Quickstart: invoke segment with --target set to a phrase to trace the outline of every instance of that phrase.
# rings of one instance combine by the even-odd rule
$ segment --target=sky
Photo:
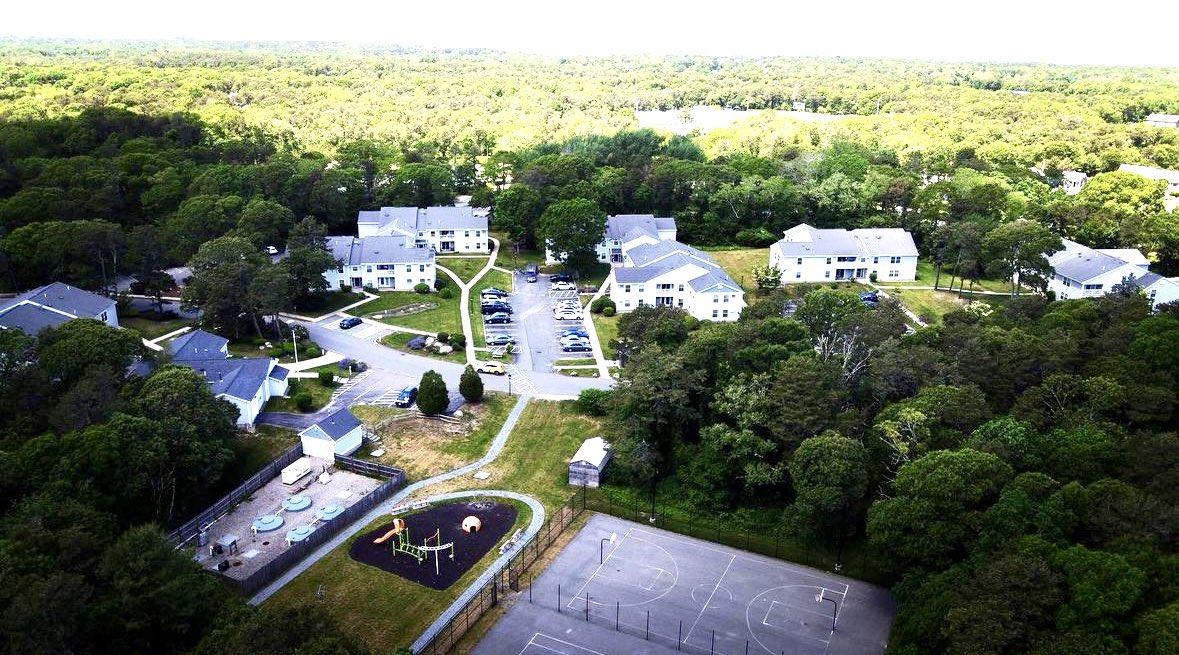
[[[958,2],[951,0],[766,0],[680,1],[654,0],[501,0],[385,1],[369,0],[200,0],[183,4],[140,0],[44,0],[17,3],[0,13],[0,36],[103,39],[191,39],[215,41],[321,41],[437,48],[483,48],[549,55],[685,54],[724,56],[780,55],[908,58],[931,60],[1034,62],[1078,64],[1179,66],[1179,32],[1173,18],[1177,0],[1141,0],[1116,6],[1079,1],[1060,3],[1025,0]]]

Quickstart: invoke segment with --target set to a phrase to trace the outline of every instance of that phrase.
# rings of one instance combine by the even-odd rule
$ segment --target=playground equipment
[[[424,562],[430,552],[434,552],[436,575],[440,575],[439,551],[449,550],[449,559],[454,559],[454,543],[441,544],[440,529],[436,529],[436,534],[426,538],[421,546],[410,543],[410,532],[404,519],[395,518],[391,529],[383,535],[373,540],[373,544],[382,544],[395,537],[397,541],[393,548],[394,556],[400,551],[416,559],[419,564]],[[434,544],[429,543],[433,540]]]
[[[471,533],[478,532],[482,527],[480,518],[473,516],[467,516],[463,521],[461,527],[462,530],[467,533]]]
[[[373,544],[383,544],[392,537],[396,536],[402,531],[406,529],[406,525],[403,519],[398,518],[393,520],[393,528],[382,536],[373,540]]]
[[[436,529],[435,535],[426,539],[421,547],[418,547],[423,554],[423,559],[426,552],[434,552],[436,575],[440,575],[439,557],[438,552],[449,549],[449,559],[454,560],[454,543],[452,542],[445,544],[440,544],[440,529]],[[435,542],[434,546],[428,545],[432,538]]]

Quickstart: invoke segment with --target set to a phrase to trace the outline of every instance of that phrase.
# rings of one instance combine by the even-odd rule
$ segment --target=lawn
[[[271,351],[263,346],[256,345],[251,341],[241,341],[239,342],[229,342],[228,347],[228,352],[230,356],[247,358],[272,356]],[[292,363],[296,362],[294,354],[285,350],[285,348],[291,346],[289,339],[283,343],[271,338],[266,340],[278,348],[284,348],[284,352],[278,359],[280,363]],[[307,347],[315,346],[316,351],[312,351],[311,355],[317,357],[322,355],[323,351],[318,345],[311,341],[303,340],[298,345],[300,360],[308,359]]]
[[[446,361],[461,363],[466,363],[465,348],[456,349],[449,353],[439,354],[432,349],[411,350],[408,346],[408,342],[420,335],[404,332],[395,332],[381,338],[379,342],[383,345],[407,353],[434,358]]]
[[[266,425],[257,425],[254,433],[240,431],[231,444],[234,454],[233,459],[225,471],[217,486],[227,492],[254,474],[299,441],[296,431],[290,429]]]
[[[469,309],[475,340],[475,345],[481,347],[486,346],[483,318],[480,309],[481,301],[479,291],[484,288],[493,287],[512,292],[513,277],[501,271],[490,270],[471,291],[469,302]]]
[[[480,270],[486,266],[488,259],[487,257],[438,257],[436,260],[437,265],[447,268],[465,282],[470,282]],[[446,277],[447,281],[453,286],[453,281]]]
[[[332,393],[337,385],[333,383],[330,387],[322,385],[317,379],[299,379],[291,378],[287,397],[274,396],[264,405],[263,412],[302,413],[297,406],[294,397],[300,393],[308,393],[312,399],[311,407],[306,412],[314,412],[330,403]]]
[[[617,358],[617,354],[614,348],[609,344],[612,340],[617,338],[619,316],[609,317],[599,314],[591,314],[592,319],[605,359],[612,360]]]
[[[936,280],[940,288],[947,288],[951,281],[950,263],[943,267],[942,273],[939,280],[936,271],[935,264],[929,260],[919,260],[917,267],[916,279],[912,281],[877,281],[882,286],[933,286]],[[985,291],[1008,292],[1010,288],[1010,281],[1002,279],[979,279],[974,286],[975,291]],[[954,283],[955,289],[962,282],[954,277]],[[968,280],[965,284],[968,288],[970,284]]]
[[[720,266],[748,293],[756,291],[756,285],[752,273],[753,268],[759,266],[767,266],[769,262],[769,248],[756,248],[751,249],[716,250],[707,252]]]
[[[497,265],[512,270],[523,270],[528,263],[535,263],[539,266],[545,266],[545,258],[543,250],[523,249],[516,253],[505,232],[492,232],[492,236],[498,239],[500,243],[500,249],[497,259]]]
[[[424,479],[476,460],[485,453],[491,441],[502,427],[517,398],[496,392],[489,392],[480,404],[463,406],[464,415],[459,424],[455,424],[417,417],[392,421],[382,427],[376,427],[387,419],[406,414],[406,410],[393,408],[357,406],[355,413],[381,440],[381,446],[386,452],[377,461],[404,469],[411,480]]]
[[[462,333],[461,320],[459,315],[460,293],[452,283],[449,288],[454,295],[450,298],[443,298],[439,293],[419,294],[411,292],[392,292],[382,293],[378,299],[362,306],[365,317],[374,318],[390,325],[434,332]],[[429,303],[436,306],[404,315],[394,316],[388,315],[388,311],[419,303]]]
[[[966,295],[960,300],[956,292],[940,291],[921,289],[906,289],[887,286],[882,288],[923,320],[932,324],[940,323],[942,316],[947,313],[963,307],[967,302]],[[975,294],[974,299],[995,305],[999,305],[1008,299],[1004,296],[992,296]]]
[[[347,306],[360,301],[365,297],[362,293],[356,292],[350,292],[334,291],[326,294],[322,302],[295,309],[296,313],[313,316],[321,316],[333,313]]]
[[[190,319],[180,318],[162,321],[156,321],[136,316],[119,316],[119,322],[120,326],[136,331],[143,339],[152,340],[191,324]]]

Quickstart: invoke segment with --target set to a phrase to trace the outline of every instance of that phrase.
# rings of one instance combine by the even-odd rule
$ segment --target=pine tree
[[[464,399],[470,403],[477,403],[481,401],[484,395],[484,385],[479,375],[472,366],[468,365],[465,369],[460,378],[459,390]]]
[[[423,374],[419,387],[417,402],[418,409],[425,415],[435,415],[444,412],[449,403],[449,392],[443,379],[437,372],[430,370]]]

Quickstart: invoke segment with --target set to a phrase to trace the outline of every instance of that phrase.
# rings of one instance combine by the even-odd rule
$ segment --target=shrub
[[[346,370],[350,367],[348,366],[353,363],[353,359],[345,357],[337,363],[341,370]]]
[[[378,292],[377,288],[373,287],[369,285],[364,285],[363,290],[371,294],[377,294]]]
[[[611,391],[603,389],[589,388],[581,391],[578,397],[577,404],[578,409],[581,413],[592,416],[604,416],[608,410],[608,406],[611,396]]]
[[[450,299],[454,298],[454,289],[446,287],[439,290],[437,295],[441,299]]]
[[[420,283],[414,286],[414,292],[421,294],[428,294],[431,290],[430,286],[425,283]]]
[[[616,307],[612,304],[603,308],[602,315],[606,317],[612,317],[616,315]]]
[[[877,273],[878,272],[874,271],[870,273],[869,278],[870,282],[875,283],[876,283],[878,279]]]
[[[303,351],[303,355],[308,358],[314,358],[323,355],[319,347],[315,345],[310,345],[305,347]]]
[[[609,298],[604,296],[592,302],[590,306],[590,310],[592,313],[603,314],[606,308],[610,308],[616,311],[616,304]]]
[[[289,330],[293,332],[295,336],[298,340],[304,340],[309,338],[309,333],[305,326],[295,324],[289,326]]]
[[[311,411],[314,400],[309,392],[300,392],[293,397],[296,407],[302,412],[307,412]]]
[[[361,361],[355,361],[353,364],[353,370],[358,373],[366,371],[369,367],[365,362]]]
[[[735,235],[735,239],[738,244],[749,247],[763,247],[771,245],[778,240],[778,237],[763,227],[741,230]]]
[[[252,340],[252,344],[259,347],[265,345],[266,341],[266,339],[262,338],[256,338]]]
[[[450,343],[454,348],[459,349],[464,348],[466,344],[466,338],[464,334],[455,334],[450,336]]]
[[[318,374],[318,378],[319,382],[322,386],[329,387],[334,386],[334,374],[330,371],[320,371]]]
[[[440,291],[448,287],[448,281],[446,277],[442,276],[437,276],[434,285],[435,290]]]
[[[340,286],[339,291],[339,292],[344,293],[351,293],[352,291],[352,286],[350,285],[345,285],[347,284]]]
[[[432,370],[424,373],[419,384],[419,391],[417,401],[418,408],[424,415],[436,415],[445,411],[449,403],[449,392],[441,375]]]
[[[450,339],[449,333],[445,332],[439,332],[436,336],[436,341],[443,343],[448,343]]]
[[[280,347],[271,348],[268,352],[268,356],[272,358],[281,358],[284,354],[284,349]]]
[[[477,403],[481,401],[484,395],[484,388],[482,380],[479,375],[470,364],[464,370],[460,377],[459,392],[468,403]]]

